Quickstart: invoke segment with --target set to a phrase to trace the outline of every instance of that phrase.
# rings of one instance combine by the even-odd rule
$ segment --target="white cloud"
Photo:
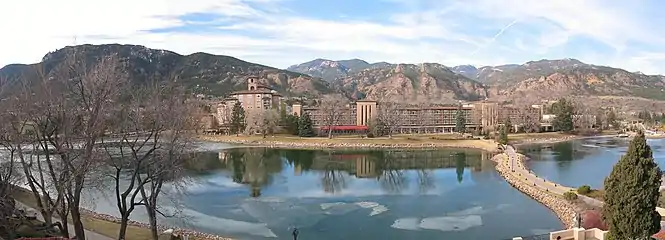
[[[318,57],[337,59],[348,58],[360,58],[371,61],[408,62],[438,62],[449,65],[464,64],[484,65],[488,64],[517,63],[551,55],[555,48],[576,44],[576,37],[585,37],[610,46],[615,52],[601,52],[591,49],[580,52],[565,52],[572,57],[598,64],[609,64],[634,70],[665,73],[665,58],[646,58],[642,52],[655,49],[639,49],[637,43],[646,43],[658,46],[665,42],[663,32],[653,30],[660,26],[641,14],[648,7],[646,0],[634,2],[610,0],[588,0],[572,4],[568,1],[494,0],[456,0],[452,2],[428,0],[384,0],[386,5],[401,3],[386,15],[373,16],[373,9],[367,9],[367,15],[384,21],[365,21],[353,20],[355,16],[337,19],[304,16],[308,12],[299,12],[286,8],[284,4],[304,0],[143,0],[139,1],[121,0],[110,2],[75,0],[50,1],[42,0],[0,1],[0,30],[5,34],[0,45],[0,64],[37,62],[46,53],[73,43],[76,35],[78,44],[89,43],[93,44],[112,43],[136,44],[171,50],[184,54],[200,51],[233,56],[246,60],[279,67],[284,67]],[[218,32],[146,32],[150,30],[190,25],[177,17],[196,13],[203,13],[218,16],[226,24],[217,26]],[[517,18],[519,22],[510,27],[505,27]]]

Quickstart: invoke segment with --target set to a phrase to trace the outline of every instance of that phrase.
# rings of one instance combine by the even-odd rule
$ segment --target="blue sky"
[[[92,44],[115,43],[144,45],[148,47],[171,50],[183,54],[202,52],[234,56],[249,61],[281,68],[318,58],[339,59],[361,58],[371,62],[382,61],[397,63],[437,62],[447,65],[471,64],[479,66],[518,63],[539,59],[576,58],[588,63],[606,65],[654,74],[665,74],[665,16],[659,13],[665,6],[665,0],[585,0],[581,1],[563,0],[337,0],[127,0],[105,1],[64,0],[60,1],[33,0],[0,1],[0,29],[3,33],[0,46],[0,64],[38,62],[45,53],[67,45],[88,43]]]

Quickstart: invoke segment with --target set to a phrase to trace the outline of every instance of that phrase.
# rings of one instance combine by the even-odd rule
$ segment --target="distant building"
[[[534,105],[527,109],[519,109],[512,107],[502,106],[495,102],[482,101],[474,103],[462,104],[461,109],[465,117],[466,128],[471,131],[497,130],[497,126],[504,124],[509,118],[512,125],[516,127],[523,123],[524,115],[528,115],[535,121],[540,123],[543,109],[538,105]],[[427,107],[417,106],[404,106],[396,110],[401,118],[395,133],[415,133],[419,132],[432,133],[447,133],[454,132],[456,124],[457,113],[459,106],[455,105],[432,105]],[[369,100],[362,100],[347,104],[343,109],[340,118],[333,126],[333,131],[340,133],[355,133],[367,130],[372,118],[376,117],[380,110],[381,103]],[[326,113],[317,107],[294,104],[291,108],[291,114],[299,116],[305,113],[310,114],[314,127],[320,130],[329,130],[324,121]]]
[[[215,110],[215,117],[217,121],[222,128],[230,123],[232,111],[235,104],[239,102],[247,114],[247,112],[252,112],[250,111],[275,109],[279,111],[282,106],[283,96],[268,86],[260,83],[259,78],[255,76],[251,76],[247,78],[247,90],[236,91],[230,94],[222,101],[218,102],[213,107]]]

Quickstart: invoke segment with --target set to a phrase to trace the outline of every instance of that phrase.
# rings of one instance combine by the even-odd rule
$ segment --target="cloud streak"
[[[315,4],[309,4],[303,0],[201,0],[184,2],[179,0],[144,0],[140,1],[120,0],[109,2],[74,0],[52,1],[40,0],[0,1],[0,29],[4,33],[0,47],[0,64],[38,62],[45,53],[72,44],[73,36],[78,36],[78,43],[102,44],[107,43],[137,44],[187,54],[200,51],[233,56],[250,61],[282,68],[319,57],[335,59],[361,58],[367,60],[411,63],[438,62],[448,65],[466,64],[489,65],[508,63],[520,63],[534,59],[571,57],[596,64],[610,65],[648,73],[665,73],[665,59],[648,56],[665,53],[665,33],[660,27],[665,21],[655,9],[662,9],[665,4],[655,0],[641,0],[634,2],[611,0],[590,0],[572,4],[566,1],[496,0],[369,0],[352,4],[342,1],[322,0]]]

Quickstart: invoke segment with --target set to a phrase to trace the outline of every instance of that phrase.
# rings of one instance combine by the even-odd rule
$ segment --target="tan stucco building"
[[[542,106],[534,105],[527,109],[519,109],[507,106],[502,106],[495,102],[483,101],[463,104],[461,108],[466,120],[466,128],[473,131],[496,130],[499,125],[505,124],[508,118],[513,126],[519,126],[526,115],[539,122],[542,118]],[[405,106],[397,109],[400,119],[396,133],[415,133],[419,132],[434,133],[454,132],[457,114],[459,106],[451,105],[432,105],[427,107],[417,106]],[[334,125],[334,130],[350,132],[367,130],[368,123],[380,112],[381,103],[368,100],[363,100],[348,104],[343,108],[342,115]],[[293,115],[300,116],[305,113],[309,114],[315,128],[328,129],[324,122],[326,113],[318,108],[294,104],[291,109]]]
[[[255,76],[251,76],[246,79],[247,83],[247,89],[245,90],[237,91],[230,94],[222,101],[217,103],[214,107],[216,111],[215,117],[219,124],[223,126],[229,124],[233,107],[239,101],[246,113],[257,110],[267,110],[272,109],[281,110],[283,100],[283,96],[268,86],[260,83],[259,78]]]

